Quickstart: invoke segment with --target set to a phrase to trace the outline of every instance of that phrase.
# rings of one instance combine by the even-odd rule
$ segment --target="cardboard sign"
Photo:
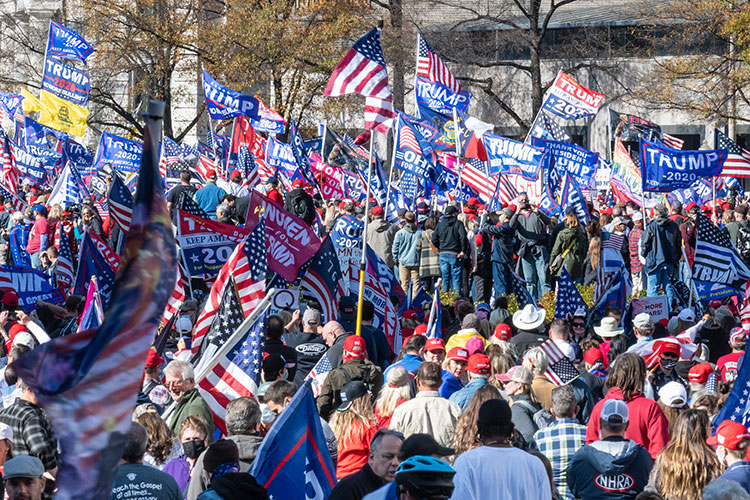
[[[633,317],[640,313],[645,312],[649,314],[655,323],[660,321],[663,319],[669,319],[669,309],[666,295],[658,295],[660,296],[642,298],[633,300]]]

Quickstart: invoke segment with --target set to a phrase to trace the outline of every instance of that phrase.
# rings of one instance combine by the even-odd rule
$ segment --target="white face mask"
[[[726,467],[727,465],[726,461],[727,453],[725,448],[721,446],[718,446],[716,450],[717,458],[718,458],[721,465]],[[721,453],[723,450],[723,454]]]

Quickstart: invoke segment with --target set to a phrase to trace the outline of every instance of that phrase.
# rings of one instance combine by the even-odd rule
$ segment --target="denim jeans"
[[[493,281],[493,286],[496,299],[503,295],[508,293],[509,284],[509,269],[507,264],[500,262],[496,262],[492,261]]]
[[[439,262],[443,283],[443,289],[447,291],[454,290],[460,294],[461,292],[461,278],[463,267],[463,261],[458,259],[456,254],[448,253],[441,253],[439,256]]]
[[[530,294],[537,300],[541,298],[542,294],[550,290],[546,281],[546,273],[548,265],[549,255],[546,247],[540,246],[541,251],[538,256],[534,256],[530,249],[527,251],[522,260],[523,277],[528,283],[527,288]]]
[[[673,271],[673,266],[667,264],[663,264],[647,274],[647,296],[657,296],[660,288],[663,287],[667,296],[668,302],[668,308],[671,310],[674,297],[674,289],[670,279]]]
[[[30,260],[31,266],[35,269],[40,269],[41,267],[41,263],[40,259],[41,251],[30,254]]]

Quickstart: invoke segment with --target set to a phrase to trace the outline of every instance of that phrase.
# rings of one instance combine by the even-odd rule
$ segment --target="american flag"
[[[218,312],[215,316],[210,329],[206,336],[207,348],[204,354],[204,359],[213,366],[206,376],[197,381],[199,391],[214,415],[214,424],[226,434],[225,416],[227,403],[239,397],[254,397],[261,382],[261,371],[264,351],[265,335],[265,322],[268,308],[257,318],[246,334],[237,339],[231,349],[224,355],[218,358],[210,355],[228,342],[245,319],[242,310],[234,283],[230,278],[221,301]],[[199,371],[202,363],[198,364]]]
[[[563,267],[561,275],[557,281],[557,291],[555,305],[555,318],[570,319],[578,308],[583,309],[587,311],[588,307],[577,289],[565,267]]]
[[[112,182],[108,197],[109,212],[113,222],[117,224],[124,233],[129,232],[133,210],[134,199],[118,174],[112,175]]]
[[[519,311],[528,304],[538,305],[527,289],[529,282],[520,277],[515,271],[511,270],[512,289],[515,296]]]
[[[319,360],[310,372],[305,379],[305,382],[312,380],[311,384],[313,392],[313,396],[317,398],[321,391],[324,382],[327,375],[333,368],[331,364],[330,359],[326,353]]]
[[[176,280],[173,292],[168,300],[161,322],[161,325],[166,325],[173,316],[178,313],[180,308],[186,299],[187,274],[182,264],[181,260],[178,260]]]
[[[153,120],[147,117],[136,207],[124,254],[125,259],[102,324],[98,329],[53,339],[39,346],[15,362],[14,368],[27,385],[34,389],[54,428],[61,454],[56,481],[58,500],[79,500],[109,497],[125,443],[135,401],[140,388],[145,359],[174,280],[175,244],[159,175],[155,136],[159,131]],[[55,370],[39,370],[53,365]]]
[[[664,133],[662,133],[662,142],[667,146],[676,149],[681,150],[684,145],[684,140],[680,139],[677,137]]]
[[[728,149],[728,155],[723,165],[722,171],[720,175],[724,176],[739,177],[750,177],[750,152],[740,146],[726,135],[717,129],[715,129],[715,134],[716,144],[718,149]]]
[[[503,189],[504,195],[509,200],[515,198],[509,196],[513,193],[507,187],[509,182],[502,184],[506,187],[498,188],[497,184],[502,176],[490,176],[487,174],[486,163],[477,159],[469,158],[464,164],[461,174],[461,181],[467,185],[478,194],[480,198],[484,203],[488,203],[493,198],[496,189]],[[507,176],[505,178],[507,182]]]
[[[254,157],[250,154],[249,150],[245,145],[239,148],[238,157],[238,167],[242,174],[243,181],[242,186],[251,189],[255,188],[260,183],[259,169]]]
[[[365,129],[370,130],[376,130],[386,135],[392,124],[395,113],[392,97],[388,96],[387,98],[381,99],[374,97],[366,97],[364,112],[365,124]]]
[[[214,317],[219,307],[220,298],[229,282],[229,277],[234,277],[240,302],[246,317],[255,309],[265,296],[265,281],[267,270],[267,266],[265,246],[265,223],[261,220],[242,243],[238,244],[234,251],[220,271],[214,284],[211,289],[208,299],[196,322],[192,347],[193,355],[203,351],[202,342],[203,338],[208,332]]]
[[[94,201],[94,207],[102,218],[106,218],[110,214],[110,210],[109,203],[106,199],[103,199],[98,201]]]
[[[59,253],[55,272],[58,287],[68,292],[74,281],[73,262],[73,254],[68,236],[65,231],[62,223],[58,224],[59,238]]]
[[[540,110],[539,122],[535,124],[534,128],[531,132],[531,136],[546,139],[552,138],[550,139],[560,142],[571,142],[572,139],[567,132],[550,117],[545,112]]]
[[[9,274],[4,266],[0,266],[0,289],[5,290],[11,290],[15,291],[12,281]]]
[[[180,195],[177,204],[177,209],[182,210],[196,216],[205,218],[209,217],[203,209],[199,206],[190,193],[183,191]]]
[[[172,166],[172,170],[191,170],[191,165],[188,160],[189,156],[193,156],[192,152],[188,151],[183,147],[170,138],[165,137],[162,143],[161,159],[159,165],[160,174],[166,179],[170,179],[168,176],[168,171]]]
[[[727,232],[717,227],[706,217],[699,213],[697,223],[696,242],[693,269],[693,280],[721,283],[740,289],[750,277],[750,270],[739,255]]]
[[[439,83],[449,88],[457,94],[461,92],[461,88],[457,81],[450,71],[437,54],[431,48],[420,34],[418,34],[417,53],[417,61],[416,76],[425,78],[433,82]]]
[[[14,210],[24,212],[29,205],[19,197],[13,192],[9,190],[4,186],[0,183],[0,194],[4,199],[5,201],[10,200],[12,201]]]
[[[310,264],[301,282],[300,287],[304,294],[316,300],[320,305],[322,314],[326,322],[334,320],[337,316],[337,300],[343,293],[343,276],[338,258],[331,238],[327,237],[322,240],[320,249],[310,261]]]
[[[18,192],[18,187],[20,178],[20,174],[16,165],[9,139],[2,129],[0,129],[0,156],[2,156],[2,163],[3,183],[10,191],[15,193]]]
[[[567,384],[580,375],[573,364],[554,342],[550,338],[538,347],[544,352],[548,359],[548,367],[545,376],[557,386],[561,386]]]

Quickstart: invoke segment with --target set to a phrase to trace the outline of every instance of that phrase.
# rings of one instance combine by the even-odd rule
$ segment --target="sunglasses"
[[[571,324],[573,326],[571,327],[582,328],[584,327],[584,323],[575,322]]]

